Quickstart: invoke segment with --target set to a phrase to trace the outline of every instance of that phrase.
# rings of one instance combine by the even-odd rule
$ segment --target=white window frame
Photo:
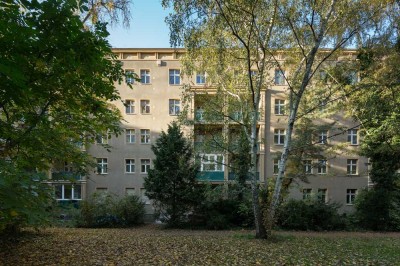
[[[196,75],[196,84],[201,85],[206,84],[206,80],[207,76],[205,72],[197,72]]]
[[[108,159],[106,158],[97,158],[97,171],[96,169],[97,174],[101,174],[102,175],[104,174],[108,174]]]
[[[131,144],[137,143],[136,142],[136,130],[134,129],[125,129],[126,141],[126,143]]]
[[[303,197],[302,195],[303,200],[311,199],[312,195],[312,189],[310,188],[303,188],[302,191]]]
[[[180,100],[176,99],[169,99],[169,115],[179,115],[180,111]]]
[[[328,174],[327,173],[327,164],[328,164],[326,159],[320,159],[322,160],[318,160],[317,165],[317,174],[322,175]]]
[[[140,72],[141,84],[151,84],[151,79],[150,70],[148,69],[141,69]]]
[[[281,99],[275,99],[274,104],[274,114],[277,115],[285,115],[285,100]]]
[[[318,133],[318,144],[327,144],[328,142],[328,130],[320,130]]]
[[[151,112],[150,100],[144,99],[142,100],[140,100],[140,108],[141,114],[150,114]]]
[[[126,101],[125,99],[125,113],[128,114],[135,114],[135,100],[131,99],[127,99]]]
[[[130,174],[135,173],[135,159],[130,158],[126,158],[125,161],[125,173],[126,173]]]
[[[200,155],[201,161],[201,166],[200,171],[211,172],[223,172],[224,170],[224,156],[221,154],[202,154]],[[210,169],[213,168],[215,169]]]
[[[140,143],[143,144],[150,144],[151,142],[151,134],[150,129],[140,129]]]
[[[149,159],[140,159],[141,165],[140,173],[143,174],[148,174],[148,170],[150,169],[151,165],[151,160]]]
[[[279,164],[280,160],[278,159],[274,159],[273,162],[273,175],[278,175],[279,171]]]
[[[285,71],[280,69],[275,69],[274,80],[275,85],[285,85]]]
[[[306,174],[313,174],[313,169],[312,160],[303,160],[304,172]]]
[[[351,145],[358,145],[358,129],[349,129],[348,132],[348,136],[347,140],[350,144]]]
[[[125,80],[126,84],[133,84],[135,83],[135,79],[132,77],[126,77],[125,75]],[[125,74],[130,74],[130,73],[134,74],[134,70],[132,69],[126,69],[125,72]]]
[[[80,184],[54,184],[54,195],[57,201],[61,201],[78,200],[82,200],[82,185]],[[71,188],[71,193],[70,198],[66,198],[65,191],[66,186],[70,186]],[[75,198],[75,187],[79,187],[78,186],[80,187],[80,198]],[[61,198],[57,198],[56,195],[57,186],[60,186],[61,188]]]
[[[349,205],[353,205],[355,203],[355,199],[357,194],[357,189],[347,189],[346,192],[346,204]]]
[[[180,69],[169,69],[169,85],[179,85],[181,84]]]
[[[327,198],[328,190],[325,188],[319,188],[318,191],[318,195],[317,193],[318,200],[324,203],[327,203]]]
[[[358,159],[347,159],[347,175],[358,175]]]
[[[107,140],[109,140],[108,135],[108,133],[104,133],[106,134],[97,134],[96,139],[96,144],[104,145],[108,144],[109,141]]]
[[[284,145],[285,139],[286,134],[285,129],[274,129],[274,144],[277,145]]]

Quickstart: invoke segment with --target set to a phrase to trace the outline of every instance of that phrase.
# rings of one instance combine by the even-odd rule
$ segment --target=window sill
[[[136,115],[136,113],[124,113],[127,115]]]
[[[108,175],[108,173],[97,173],[97,175]]]
[[[139,144],[146,145],[151,145],[151,143],[141,143]]]
[[[130,175],[135,174],[135,172],[126,172],[124,173]]]
[[[151,113],[141,113],[141,115],[151,115]]]

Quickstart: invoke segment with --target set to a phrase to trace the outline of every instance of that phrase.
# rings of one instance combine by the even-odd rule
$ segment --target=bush
[[[328,204],[319,201],[315,199],[307,200],[297,200],[291,199],[282,205],[278,211],[278,226],[284,229],[295,230],[339,230],[345,228],[345,220],[343,216],[339,215],[337,211],[340,205],[334,203]]]
[[[77,227],[104,228],[129,227],[143,223],[144,212],[144,205],[137,196],[127,196],[121,199],[116,197],[111,194],[98,194],[94,193],[88,200],[81,202],[80,215],[77,221]]]

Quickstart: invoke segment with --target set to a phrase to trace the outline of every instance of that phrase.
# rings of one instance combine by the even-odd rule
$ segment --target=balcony
[[[228,176],[228,180],[231,181],[237,180],[236,179],[236,174],[233,172],[229,172]],[[246,176],[246,181],[251,181],[251,173],[248,173],[247,178]],[[256,172],[256,178],[258,182],[260,179],[260,173],[258,172]]]
[[[222,171],[203,171],[198,173],[197,179],[200,181],[216,181],[220,182],[224,181],[224,172]]]
[[[61,172],[53,172],[51,178],[52,180],[57,181],[62,181],[62,180],[74,182],[72,181],[81,181],[82,179],[82,175],[71,172],[67,172],[63,171]]]

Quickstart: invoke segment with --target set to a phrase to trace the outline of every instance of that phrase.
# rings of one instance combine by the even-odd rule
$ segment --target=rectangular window
[[[169,72],[169,84],[172,85],[179,85],[180,83],[180,70],[178,69],[170,69]]]
[[[172,115],[179,115],[180,111],[180,100],[172,99],[170,99],[169,102],[169,114]]]
[[[127,84],[134,84],[135,79],[134,78],[134,71],[132,70],[125,70],[125,80]]]
[[[347,159],[347,174],[350,175],[357,175],[357,168],[358,160],[356,159]]]
[[[356,129],[352,129],[348,130],[348,136],[347,141],[352,145],[358,145],[358,130]]]
[[[357,193],[357,189],[347,189],[346,199],[346,203],[349,205],[353,205],[355,202],[356,195]]]
[[[219,172],[224,171],[224,156],[219,154],[202,154],[201,157],[201,171],[206,171]]]
[[[107,158],[97,158],[97,173],[100,174],[107,174],[108,172],[108,167],[107,169],[108,165]]]
[[[274,144],[279,145],[283,145],[285,140],[285,130],[283,129],[275,129],[274,132]]]
[[[96,144],[108,144],[108,134],[104,133],[106,134],[97,134],[96,137]]]
[[[126,188],[125,190],[125,194],[128,196],[135,196],[135,188]]]
[[[81,185],[77,184],[74,185],[70,184],[56,184],[58,185],[54,185],[55,189],[55,196],[56,200],[81,200],[82,198],[82,191],[81,193],[82,188]]]
[[[127,143],[131,143],[131,144],[136,142],[136,140],[135,129],[127,129],[125,130],[126,136],[126,141]]]
[[[135,171],[135,160],[133,159],[125,159],[125,172],[128,173],[134,173]]]
[[[150,84],[150,70],[140,70],[141,83],[144,84]]]
[[[327,161],[325,160],[318,160],[318,164],[317,171],[318,174],[326,174],[327,172]]]
[[[141,113],[144,114],[150,114],[150,100],[142,100],[140,101],[141,109]]]
[[[275,111],[275,115],[284,115],[285,113],[285,100],[277,99],[275,99],[275,103],[274,107]]]
[[[304,169],[304,173],[307,174],[312,174],[312,161],[310,160],[304,160],[303,163]]]
[[[141,159],[141,173],[148,173],[148,171],[150,168],[150,159]]]
[[[311,198],[312,190],[313,189],[306,188],[308,189],[304,189],[302,190],[303,196],[303,200],[306,200]]]
[[[205,72],[198,72],[196,75],[196,84],[205,84],[206,82],[206,76]]]
[[[148,129],[141,129],[140,131],[141,137],[140,135],[141,143],[144,144],[149,144],[150,142],[150,130]]]
[[[275,159],[273,161],[273,173],[274,175],[278,175],[279,171],[279,161],[281,160]]]
[[[151,204],[150,200],[146,195],[146,190],[143,188],[140,189],[140,194],[142,202],[146,204]]]
[[[135,101],[133,100],[126,100],[125,103],[125,113],[128,114],[134,114],[135,112]]]
[[[321,203],[326,203],[327,201],[327,189],[318,189],[318,193],[317,197],[318,201],[323,202]]]
[[[328,142],[328,131],[326,130],[321,130],[320,132],[319,130],[318,137],[318,143],[321,144],[327,144]]]
[[[274,79],[275,81],[275,85],[284,85],[285,83],[285,78],[284,71],[279,69],[276,69],[275,71],[275,75]]]

